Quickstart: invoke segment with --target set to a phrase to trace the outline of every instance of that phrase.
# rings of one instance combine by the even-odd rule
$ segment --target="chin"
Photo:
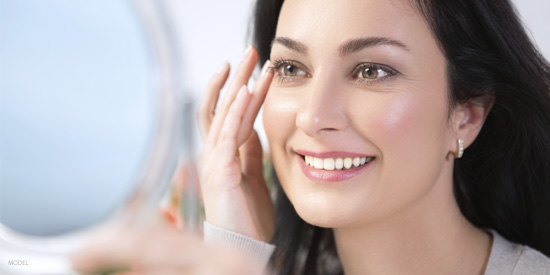
[[[294,200],[289,198],[293,206],[297,213],[303,220],[312,225],[325,228],[337,228],[351,226],[360,219],[359,215],[362,211],[353,210],[356,208],[345,204],[340,199],[337,201],[333,201],[328,198],[320,196],[302,196],[299,198]]]
[[[299,216],[305,221],[309,224],[319,227],[326,228],[335,228],[344,227],[346,223],[344,223],[338,220],[332,219],[327,217],[323,217],[318,215],[317,216],[305,215],[298,213]]]

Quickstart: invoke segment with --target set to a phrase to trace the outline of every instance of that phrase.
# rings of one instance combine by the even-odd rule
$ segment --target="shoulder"
[[[550,259],[540,252],[527,246],[513,243],[505,239],[496,232],[494,231],[489,231],[493,236],[493,243],[489,260],[485,275],[502,274],[518,275],[523,274],[550,274]]]

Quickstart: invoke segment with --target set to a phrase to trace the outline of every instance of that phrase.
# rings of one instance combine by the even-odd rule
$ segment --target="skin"
[[[196,117],[204,144],[197,166],[202,190],[207,221],[213,225],[263,241],[271,240],[274,228],[273,207],[262,176],[262,150],[253,123],[265,98],[263,118],[277,174],[284,190],[298,213],[305,221],[318,226],[333,228],[338,254],[346,274],[483,274],[490,252],[491,240],[488,234],[469,223],[460,212],[452,192],[452,172],[458,137],[464,140],[465,148],[475,140],[491,107],[491,100],[473,100],[463,105],[449,106],[444,56],[423,17],[406,1],[344,0],[286,0],[282,8],[270,59],[251,90],[246,86],[258,59],[255,49],[248,48],[227,88],[227,94],[216,107],[220,92],[229,75],[229,66],[225,63],[207,86]],[[231,252],[206,246],[190,233],[174,233],[162,228],[159,232],[123,233],[134,238],[114,238],[109,243],[82,250],[74,262],[78,269],[88,271],[106,267],[135,265],[154,274],[194,274],[201,269],[210,274],[248,274],[243,269],[252,260],[246,255],[238,261],[223,261]],[[316,154],[337,151],[375,157],[369,166],[351,178],[334,181],[308,178],[300,167],[296,149]],[[377,40],[394,43],[377,43],[342,53],[342,46],[353,40],[372,37],[385,38]],[[375,68],[381,78],[365,79],[358,68],[368,63],[385,65]],[[196,253],[178,253],[170,249],[174,243]],[[282,60],[291,60],[293,74],[280,65]],[[148,247],[156,248],[149,254],[139,254]],[[115,252],[111,247],[123,247]]]
[[[424,18],[406,1],[338,1],[288,0],[283,5],[270,58],[274,64],[275,77],[266,99],[264,111],[264,124],[269,141],[275,167],[283,188],[299,215],[310,224],[333,228],[339,254],[346,274],[481,274],[488,257],[490,237],[474,227],[461,215],[452,192],[452,171],[458,138],[464,139],[466,147],[476,138],[490,106],[471,103],[461,106],[453,106],[450,117],[444,57]],[[300,169],[298,152],[304,151],[318,153],[340,151],[376,157],[369,167],[351,179],[334,182],[310,179]],[[399,72],[373,80],[363,79],[354,68],[358,63],[380,63]],[[366,47],[345,55],[341,53],[341,47],[352,39],[379,37],[398,41],[401,46],[386,43]],[[277,64],[278,60],[292,60],[293,75]]]
[[[257,135],[253,128],[254,121],[263,102],[273,75],[267,68],[268,64],[264,64],[264,69],[253,90],[249,91],[246,85],[250,77],[258,58],[256,50],[250,46],[246,51],[233,80],[229,83],[227,96],[221,101],[220,105],[216,110],[216,105],[221,89],[225,82],[229,73],[229,67],[224,65],[212,79],[207,88],[204,99],[199,107],[197,114],[199,126],[204,143],[204,147],[199,157],[197,166],[204,200],[206,218],[208,222],[216,226],[266,242],[271,239],[274,229],[274,211],[262,173],[262,149]]]
[[[234,251],[227,248],[204,244],[200,238],[190,232],[176,230],[162,223],[158,223],[146,228],[136,228],[112,227],[89,240],[87,245],[72,255],[71,260],[74,269],[80,273],[87,274],[147,274],[156,275],[160,274],[167,275],[173,274],[214,275],[225,274],[229,275],[256,274],[250,263],[249,255]]]
[[[274,229],[274,211],[262,173],[262,150],[257,134],[252,128],[273,77],[272,71],[265,69],[259,77],[253,89],[249,90],[246,85],[258,59],[256,50],[250,46],[246,51],[234,77],[227,86],[227,94],[216,107],[220,92],[229,75],[229,64],[224,64],[212,78],[207,87],[197,113],[197,118],[204,145],[198,160],[197,166],[203,197],[206,219],[211,224],[259,240],[267,242],[271,239]],[[144,230],[132,228],[113,228],[113,232],[108,232],[91,241],[73,255],[71,260],[75,270],[86,273],[122,268],[136,271],[140,274],[223,274],[232,275],[259,274],[257,267],[252,264],[255,260],[253,255],[225,247],[217,247],[204,244],[200,237],[191,232],[177,232],[165,226],[155,226]]]

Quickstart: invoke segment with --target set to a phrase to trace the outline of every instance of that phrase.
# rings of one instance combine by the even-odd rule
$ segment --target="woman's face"
[[[430,192],[441,179],[445,169],[452,169],[450,146],[455,139],[448,121],[448,97],[444,57],[424,18],[408,1],[347,0],[343,1],[287,0],[282,7],[270,59],[275,71],[275,78],[269,90],[264,107],[264,125],[269,140],[275,167],[284,190],[300,216],[311,224],[327,227],[342,227],[368,223],[390,216],[427,198]]]

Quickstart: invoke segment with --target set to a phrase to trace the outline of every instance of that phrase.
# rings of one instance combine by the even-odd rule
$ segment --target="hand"
[[[216,105],[221,89],[229,76],[229,67],[226,63],[219,72],[210,80],[197,113],[197,118],[204,146],[198,160],[197,167],[204,201],[206,220],[213,225],[269,243],[274,231],[274,209],[262,174],[262,150],[257,134],[253,129],[253,124],[273,77],[273,73],[267,69],[269,61],[265,64],[253,90],[250,94],[246,86],[258,58],[256,50],[249,46],[227,90],[227,94],[216,109]]]
[[[234,251],[227,248],[208,246],[197,236],[187,232],[177,231],[165,225],[156,225],[155,227],[146,229],[128,228],[115,233],[104,234],[99,236],[92,242],[75,254],[72,259],[73,266],[77,271],[87,274],[108,271],[110,275],[115,271],[121,272],[113,274],[207,274],[225,275],[253,274],[253,260],[238,251]]]

